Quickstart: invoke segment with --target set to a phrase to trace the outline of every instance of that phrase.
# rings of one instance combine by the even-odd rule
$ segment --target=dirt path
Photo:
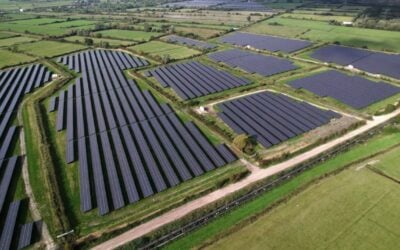
[[[26,157],[26,151],[25,136],[24,131],[22,128],[19,136],[20,142],[20,155],[25,156],[23,161],[22,170],[22,176],[24,184],[26,194],[29,200],[29,206],[32,218],[35,221],[42,220],[39,209],[38,210],[38,205],[35,199],[30,183],[28,164]],[[44,221],[42,224],[42,240],[46,247],[46,249],[56,249],[56,245],[48,230],[47,226]],[[23,125],[22,110],[23,109],[19,109],[17,117],[18,117],[19,124]],[[19,106],[25,105],[25,101]]]
[[[400,110],[397,110],[391,114],[377,117],[372,120],[367,122],[367,124],[355,130],[348,133],[341,137],[319,146],[307,152],[292,158],[287,161],[277,164],[266,169],[254,169],[250,175],[244,179],[236,183],[234,183],[174,209],[162,215],[136,227],[93,248],[97,250],[110,249],[114,249],[127,243],[143,236],[165,225],[180,219],[197,209],[201,208],[252,184],[256,182],[278,173],[316,156],[326,151],[373,128],[383,123],[400,114]]]

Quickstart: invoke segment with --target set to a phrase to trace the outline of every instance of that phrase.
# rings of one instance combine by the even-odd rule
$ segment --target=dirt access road
[[[309,151],[288,160],[265,169],[255,168],[249,176],[242,180],[215,191],[172,210],[132,229],[93,248],[93,249],[98,250],[114,249],[143,236],[163,226],[180,219],[197,209],[204,207],[239,190],[259,181],[266,178],[297,165],[298,164],[315,157],[328,150],[370,130],[384,123],[400,114],[400,109],[390,114],[377,117],[374,117],[373,120],[369,121],[363,126],[346,134],[341,137],[319,146]]]

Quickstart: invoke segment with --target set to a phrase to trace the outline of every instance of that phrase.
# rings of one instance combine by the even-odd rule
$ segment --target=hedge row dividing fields
[[[21,167],[22,159],[18,156],[12,156],[12,152],[16,141],[18,137],[18,128],[12,125],[13,120],[25,94],[31,93],[36,88],[51,80],[51,72],[46,68],[39,64],[16,68],[8,70],[0,71],[0,218],[5,218],[0,220],[0,243],[1,249],[9,249],[22,248],[31,244],[37,223],[28,223],[19,228],[18,217],[22,216],[23,202],[19,200],[12,202],[13,194],[11,187],[17,178],[18,169]]]
[[[147,65],[147,61],[121,52],[104,50],[93,50],[60,58],[59,62],[66,64],[70,68],[82,73],[82,77],[78,78],[75,84],[69,86],[68,90],[61,91],[58,97],[53,97],[50,103],[50,111],[58,110],[56,130],[67,130],[67,163],[78,160],[80,165],[80,189],[81,211],[86,212],[98,206],[100,216],[133,203],[209,171],[237,160],[236,156],[224,145],[213,146],[192,122],[183,123],[168,104],[159,104],[150,92],[140,90],[134,81],[126,79],[123,73],[124,69],[141,67]]]

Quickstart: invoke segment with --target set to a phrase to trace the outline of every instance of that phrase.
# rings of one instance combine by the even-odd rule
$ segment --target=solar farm
[[[278,144],[282,142],[330,122],[330,120],[339,117],[339,115],[331,111],[322,110],[303,102],[298,102],[286,96],[268,92],[265,92],[248,96],[224,103],[219,105],[221,112],[217,115],[238,134],[247,134],[254,137],[261,144],[267,148]]]
[[[233,67],[237,67],[247,72],[252,73],[257,73],[263,76],[269,76],[293,70],[297,69],[298,67],[294,65],[291,61],[274,57],[251,53],[235,49],[231,49],[233,50],[229,50],[213,53],[209,55],[212,60],[225,63]]]
[[[193,61],[190,62],[180,63],[157,68],[148,72],[150,76],[154,77],[163,87],[172,87],[177,94],[184,100],[200,97],[250,84],[251,83],[248,79],[235,76],[227,72]]]
[[[400,91],[400,87],[391,85],[383,82],[376,82],[357,76],[349,76],[343,73],[336,71],[328,71],[322,73],[290,82],[289,85],[296,89],[303,88],[319,96],[324,97],[328,96],[338,100],[356,109],[360,109],[399,93]]]
[[[13,150],[21,129],[13,124],[13,120],[17,114],[20,105],[25,95],[27,95],[51,80],[51,72],[44,66],[40,64],[35,64],[29,66],[0,71],[0,214],[3,219],[0,222],[0,245],[2,249],[21,249],[32,244],[36,238],[36,230],[39,230],[39,223],[30,222],[26,224],[21,225],[21,219],[27,208],[22,206],[24,200],[12,200],[15,194],[14,187],[16,180],[20,178],[19,174],[23,161],[22,157],[14,155]]]
[[[283,236],[287,248],[325,246],[371,246],[376,243],[367,239],[373,232],[381,232],[376,238],[383,249],[396,249],[400,241],[381,228],[396,231],[389,197],[398,183],[397,159],[400,136],[398,122],[400,111],[400,26],[399,7],[354,2],[299,0],[250,0],[114,1],[110,2],[53,0],[20,2],[0,0],[0,250],[31,249],[237,249],[239,245],[254,249],[279,248]],[[356,217],[365,213],[378,221],[362,220],[363,225],[347,220],[346,235],[336,237],[342,228],[335,224],[338,210],[344,216]],[[366,206],[349,206],[363,199],[364,189],[374,190],[375,180],[385,184]],[[383,194],[385,203],[366,212]],[[280,215],[292,212],[276,221],[269,221],[270,214]],[[320,198],[326,190],[335,200]],[[307,211],[316,210],[321,220]],[[260,222],[271,230],[261,230]],[[242,241],[247,233],[250,240]],[[304,225],[305,232],[297,230]]]
[[[78,160],[80,164],[80,185],[81,211],[86,212],[98,206],[100,216],[135,202],[147,197],[236,160],[236,156],[224,145],[212,146],[193,123],[182,123],[168,104],[159,104],[149,91],[140,91],[135,82],[124,77],[122,70],[129,68],[141,67],[147,65],[147,61],[121,52],[100,51],[96,50],[59,58],[59,62],[63,63],[71,69],[82,73],[82,77],[77,79],[77,82],[51,101],[50,111],[54,111],[57,102],[57,131],[67,129],[67,164]],[[94,190],[90,189],[94,184]]]
[[[249,46],[253,48],[261,50],[265,50],[273,52],[282,51],[280,52],[291,53],[303,49],[311,45],[311,42],[307,41],[283,38],[271,36],[254,34],[241,32],[235,32],[235,33],[227,35],[221,38],[221,42],[243,47]]]
[[[318,49],[311,54],[311,57],[319,60],[333,63],[345,66],[351,65],[358,69],[371,73],[384,75],[395,78],[400,79],[399,66],[400,68],[400,55],[377,52],[341,46],[330,45],[325,47]]]

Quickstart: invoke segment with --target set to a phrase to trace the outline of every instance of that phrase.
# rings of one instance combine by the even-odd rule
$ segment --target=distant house
[[[353,26],[353,22],[349,21],[344,21],[343,20],[342,25],[347,26]]]

